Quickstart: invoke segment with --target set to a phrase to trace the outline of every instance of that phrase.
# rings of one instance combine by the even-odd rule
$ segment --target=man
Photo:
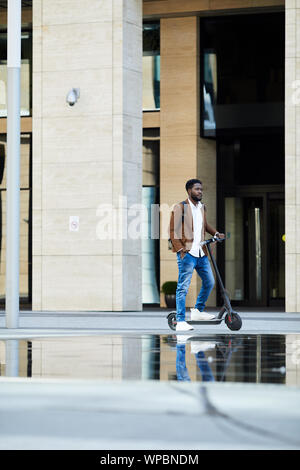
[[[186,297],[189,287],[194,269],[202,280],[202,286],[196,301],[195,308],[191,308],[191,320],[195,321],[208,320],[213,320],[215,316],[204,312],[206,302],[214,286],[214,279],[209,260],[206,246],[201,246],[201,242],[205,241],[205,233],[221,238],[225,238],[224,234],[219,232],[207,223],[206,216],[206,208],[201,202],[203,193],[202,182],[198,179],[192,179],[186,182],[186,190],[188,194],[188,198],[181,203],[175,205],[171,215],[170,226],[170,238],[172,243],[173,251],[177,253],[177,260],[179,272],[176,294],[176,307],[177,311],[176,318],[177,322],[176,329],[178,331],[192,330],[194,328],[185,321],[185,307]]]

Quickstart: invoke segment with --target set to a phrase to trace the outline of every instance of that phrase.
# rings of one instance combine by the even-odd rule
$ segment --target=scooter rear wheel
[[[233,331],[236,331],[240,329],[242,325],[242,321],[240,317],[236,312],[233,312],[229,315],[228,313],[225,318],[225,322],[228,328]]]
[[[169,329],[176,330],[177,321],[176,320],[176,312],[174,313],[175,312],[171,313],[170,313],[167,318],[169,327],[171,328]]]

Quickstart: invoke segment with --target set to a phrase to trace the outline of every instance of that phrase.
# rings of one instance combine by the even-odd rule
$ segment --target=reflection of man
[[[201,181],[197,179],[192,179],[186,182],[186,190],[188,194],[188,198],[181,203],[175,205],[171,215],[170,226],[170,238],[172,242],[173,252],[177,252],[177,259],[179,274],[176,295],[177,322],[176,329],[178,331],[190,330],[194,328],[185,321],[185,307],[186,297],[189,287],[194,269],[202,280],[202,286],[196,301],[195,308],[191,309],[191,320],[195,321],[210,320],[214,319],[214,315],[204,312],[205,305],[214,285],[214,278],[208,257],[207,247],[200,245],[205,239],[205,233],[207,232],[213,236],[224,238],[225,234],[220,234],[216,229],[209,225],[206,218],[206,210],[204,204],[201,203],[203,190]]]
[[[196,361],[199,369],[201,373],[203,381],[215,381],[214,376],[205,356],[205,350],[211,349],[215,347],[214,343],[201,342],[195,341],[191,341],[191,353],[195,354]],[[186,365],[185,355],[186,351],[185,347],[185,343],[178,342],[176,346],[176,363],[177,381],[191,381]]]

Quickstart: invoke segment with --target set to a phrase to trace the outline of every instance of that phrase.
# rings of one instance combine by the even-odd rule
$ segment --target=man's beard
[[[202,198],[202,196],[199,196],[191,195],[192,200],[196,202],[200,202]]]

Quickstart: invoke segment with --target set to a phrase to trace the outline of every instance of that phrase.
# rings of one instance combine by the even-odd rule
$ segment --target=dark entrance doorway
[[[226,281],[226,287],[229,291],[231,298],[235,304],[254,306],[269,306],[284,305],[285,287],[285,262],[284,239],[284,195],[280,186],[260,186],[254,187],[237,188],[236,195],[224,198],[225,212],[225,230],[227,237],[223,262]]]
[[[216,139],[217,159],[217,225],[219,229],[226,231],[228,238],[224,246],[218,246],[218,265],[234,305],[263,306],[284,305],[284,270],[284,174],[284,84],[285,16],[283,11],[232,15],[204,18],[200,19],[200,110],[200,137]]]
[[[217,145],[218,219],[218,226],[224,230],[227,236],[225,248],[218,251],[218,262],[233,304],[248,306],[284,306],[285,288],[285,244],[284,240],[285,222],[283,146],[283,137],[279,134],[273,134],[272,139],[268,136],[249,136],[232,139],[219,139]]]

